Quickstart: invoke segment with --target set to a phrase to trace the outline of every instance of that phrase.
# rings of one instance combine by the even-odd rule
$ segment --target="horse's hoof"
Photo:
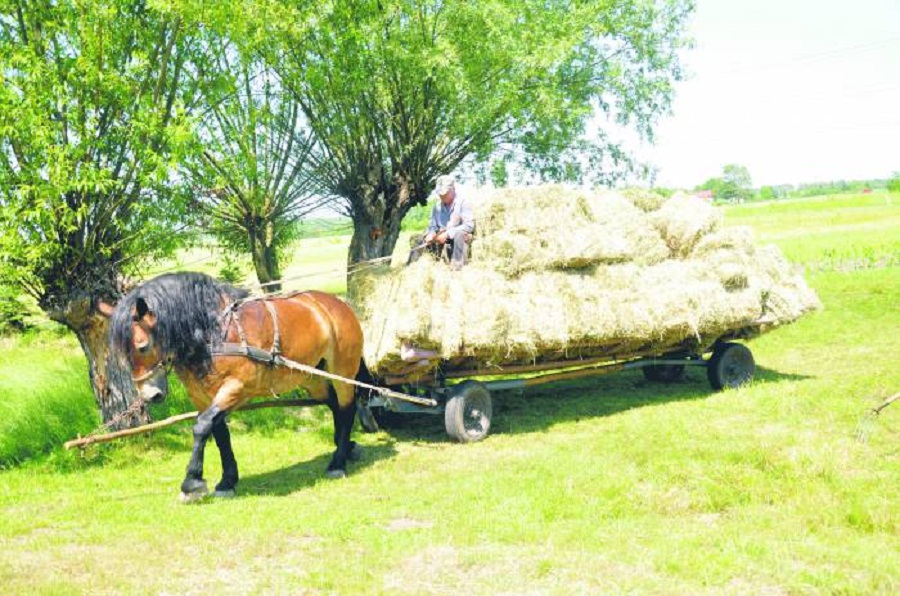
[[[351,461],[357,462],[361,460],[363,456],[363,448],[358,444],[354,444],[350,450],[347,457]]]
[[[215,498],[221,498],[226,499],[233,498],[237,495],[234,489],[230,489],[222,490],[216,489],[212,496]]]
[[[326,477],[333,479],[341,479],[347,477],[346,470],[336,469],[334,470],[330,470],[326,471]]]
[[[182,489],[180,499],[182,503],[190,503],[199,501],[206,497],[209,493],[206,481],[201,479],[187,479],[182,485]]]
[[[208,492],[205,491],[201,492],[193,492],[189,493],[181,492],[180,495],[180,502],[184,504],[190,504],[199,502],[203,500],[208,496]]]

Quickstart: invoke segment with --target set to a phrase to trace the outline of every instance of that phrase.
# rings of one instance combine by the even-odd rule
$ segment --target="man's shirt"
[[[454,240],[459,232],[473,233],[475,225],[474,213],[468,202],[457,194],[451,204],[447,207],[438,197],[436,203],[432,209],[430,221],[426,233],[436,233],[442,229],[446,229],[449,239]]]

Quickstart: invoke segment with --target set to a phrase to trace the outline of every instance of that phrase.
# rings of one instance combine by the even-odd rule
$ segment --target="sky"
[[[748,168],[754,186],[837,180],[888,178],[900,169],[900,0],[699,0],[689,29],[696,46],[682,55],[689,79],[677,84],[671,116],[662,118],[657,128],[655,145],[636,144],[634,153],[657,167],[656,187],[691,188],[721,174],[724,165],[734,163]]]

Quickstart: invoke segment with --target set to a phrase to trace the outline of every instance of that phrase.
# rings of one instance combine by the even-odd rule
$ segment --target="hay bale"
[[[473,248],[473,262],[490,263],[492,268],[511,277],[532,271],[583,269],[597,265],[638,260],[647,264],[664,260],[668,255],[668,250],[653,226],[632,203],[617,193],[601,193],[553,185],[499,190],[476,204],[477,240]]]
[[[789,322],[820,306],[816,296],[775,247],[757,248],[747,228],[720,228],[721,214],[704,202],[683,195],[673,197],[656,210],[643,211],[619,193],[596,193],[551,186],[503,190],[477,203],[478,233],[471,263],[460,271],[451,271],[446,264],[426,257],[407,267],[367,272],[354,286],[361,290],[355,301],[364,324],[367,362],[372,371],[384,375],[411,367],[403,358],[410,345],[433,351],[445,359],[475,361],[484,366],[532,363],[537,361],[605,355],[627,356],[640,351],[663,351],[689,346],[701,349],[725,333],[750,326],[764,316],[777,324]]]
[[[672,255],[678,257],[687,256],[702,237],[718,229],[722,222],[722,213],[709,203],[697,197],[683,193],[676,193],[657,211],[651,214],[651,220],[662,236]]]
[[[631,188],[620,191],[622,195],[640,209],[645,212],[655,211],[661,208],[667,199],[663,196],[650,190],[637,188]]]

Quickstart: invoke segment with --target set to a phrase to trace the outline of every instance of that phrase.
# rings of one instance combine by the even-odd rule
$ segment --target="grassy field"
[[[401,428],[356,438],[367,450],[345,481],[326,481],[322,475],[330,454],[330,418],[323,409],[235,414],[231,423],[242,478],[237,499],[184,506],[176,496],[189,453],[190,429],[185,426],[76,453],[46,448],[96,423],[80,351],[72,341],[5,341],[0,349],[0,454],[16,454],[0,474],[0,582],[9,593],[488,593],[652,592],[657,593],[897,593],[900,589],[900,496],[900,403],[863,427],[864,413],[900,387],[900,308],[900,196],[881,195],[803,200],[727,208],[727,223],[753,226],[760,241],[778,243],[791,258],[809,268],[808,278],[826,305],[821,312],[750,342],[759,367],[756,382],[739,390],[711,393],[703,370],[689,370],[685,381],[666,386],[649,383],[637,372],[495,395],[494,431],[484,442],[467,445],[449,443],[438,418],[411,416]],[[299,275],[341,267],[346,238],[303,241],[293,262]],[[183,395],[176,393],[157,417],[186,408]],[[207,478],[219,477],[217,450],[209,449]]]

